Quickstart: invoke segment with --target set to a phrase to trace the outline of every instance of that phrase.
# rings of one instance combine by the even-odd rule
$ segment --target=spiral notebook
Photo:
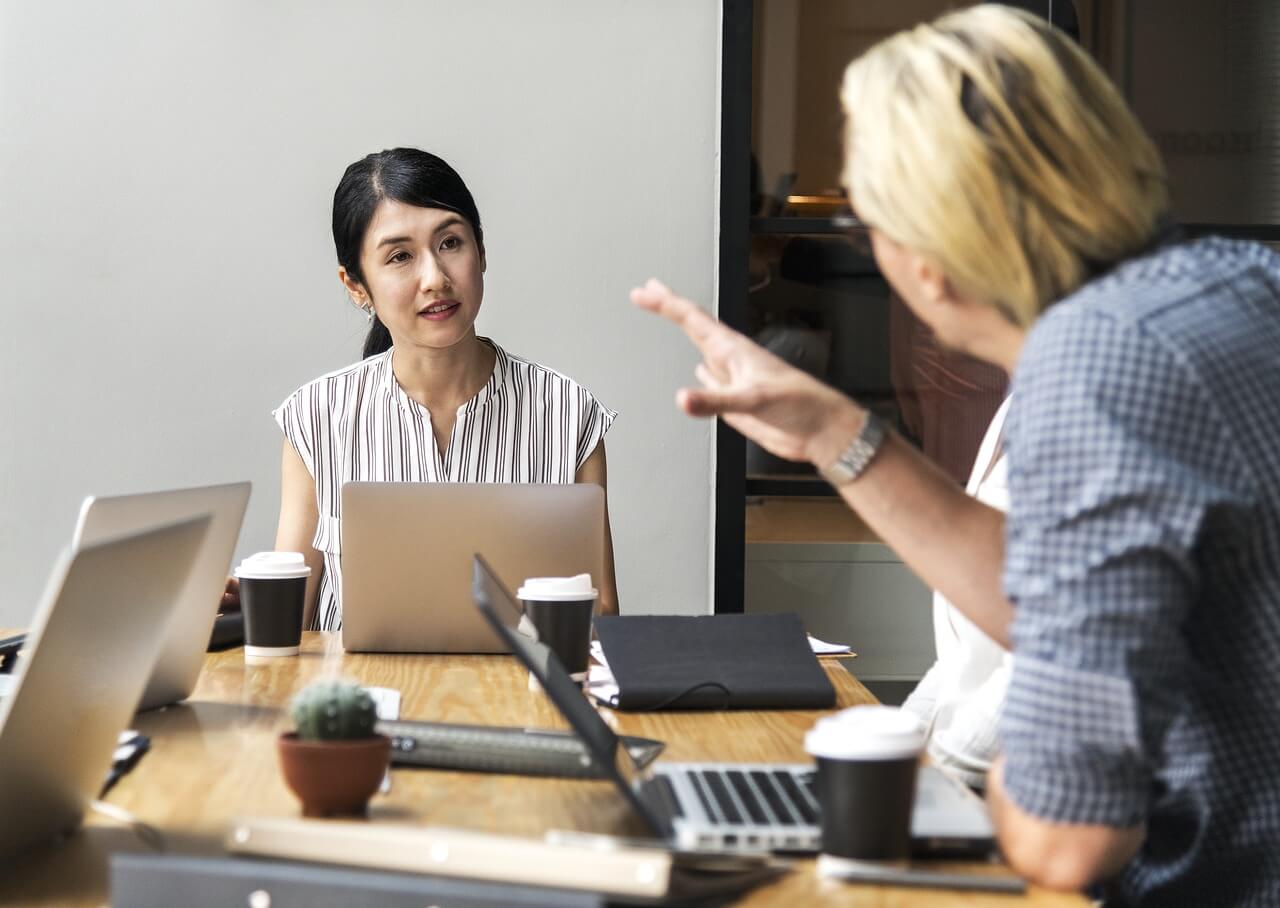
[[[609,705],[625,710],[736,709],[825,709],[835,704],[835,690],[814,655],[799,617],[792,613],[750,615],[742,614],[687,617],[677,616],[601,616],[595,621],[596,632],[618,688]]]

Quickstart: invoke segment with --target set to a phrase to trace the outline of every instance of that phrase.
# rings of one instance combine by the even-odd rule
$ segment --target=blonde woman
[[[1215,239],[1179,243],[1168,231],[1169,201],[1163,162],[1103,72],[1078,47],[1040,19],[1000,6],[979,6],[890,37],[850,65],[843,80],[845,184],[856,212],[870,226],[876,260],[891,284],[941,341],[1011,372],[1013,395],[1006,426],[1010,507],[1008,516],[970,497],[857,404],[757,348],[657,282],[632,292],[634,303],[679,323],[703,354],[698,387],[679,392],[678,403],[688,414],[721,417],[775,454],[812,463],[920,575],[995,640],[1012,643],[1014,660],[1001,726],[1002,755],[988,775],[988,798],[1006,857],[1017,870],[1043,885],[1071,890],[1104,880],[1109,904],[1280,905],[1280,671],[1280,460],[1280,258],[1258,245]]]

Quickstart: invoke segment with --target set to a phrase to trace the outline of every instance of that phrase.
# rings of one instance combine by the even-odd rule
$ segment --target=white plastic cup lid
[[[250,556],[242,561],[234,572],[234,576],[240,579],[290,579],[310,576],[311,568],[306,563],[303,554],[295,552],[261,552]]]
[[[805,736],[805,748],[812,756],[841,760],[863,760],[898,759],[920,755],[925,743],[925,728],[913,713],[894,707],[869,705],[853,707],[820,719]]]
[[[571,577],[547,577],[526,579],[517,592],[518,598],[528,601],[578,601],[595,598],[598,592],[593,586],[591,576],[588,572]]]

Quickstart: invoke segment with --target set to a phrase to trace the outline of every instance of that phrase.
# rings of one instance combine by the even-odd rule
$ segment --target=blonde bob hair
[[[1047,306],[1076,289],[1098,271],[1148,245],[1168,215],[1169,195],[1164,167],[1157,150],[1104,73],[1082,49],[1043,19],[1007,7],[984,5],[953,13],[885,39],[847,67],[840,95],[845,113],[844,183],[857,214],[885,236],[933,260],[959,293],[996,307],[1018,326],[1028,327]]]

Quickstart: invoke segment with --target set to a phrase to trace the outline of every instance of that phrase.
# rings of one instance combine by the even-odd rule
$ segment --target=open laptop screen
[[[667,838],[671,833],[669,821],[649,807],[636,792],[645,778],[617,736],[595,711],[555,654],[536,638],[536,631],[529,621],[517,621],[523,614],[522,606],[480,555],[475,554],[473,564],[473,596],[476,606],[498,635],[541,684],[548,697],[569,723],[594,759],[656,834]]]

